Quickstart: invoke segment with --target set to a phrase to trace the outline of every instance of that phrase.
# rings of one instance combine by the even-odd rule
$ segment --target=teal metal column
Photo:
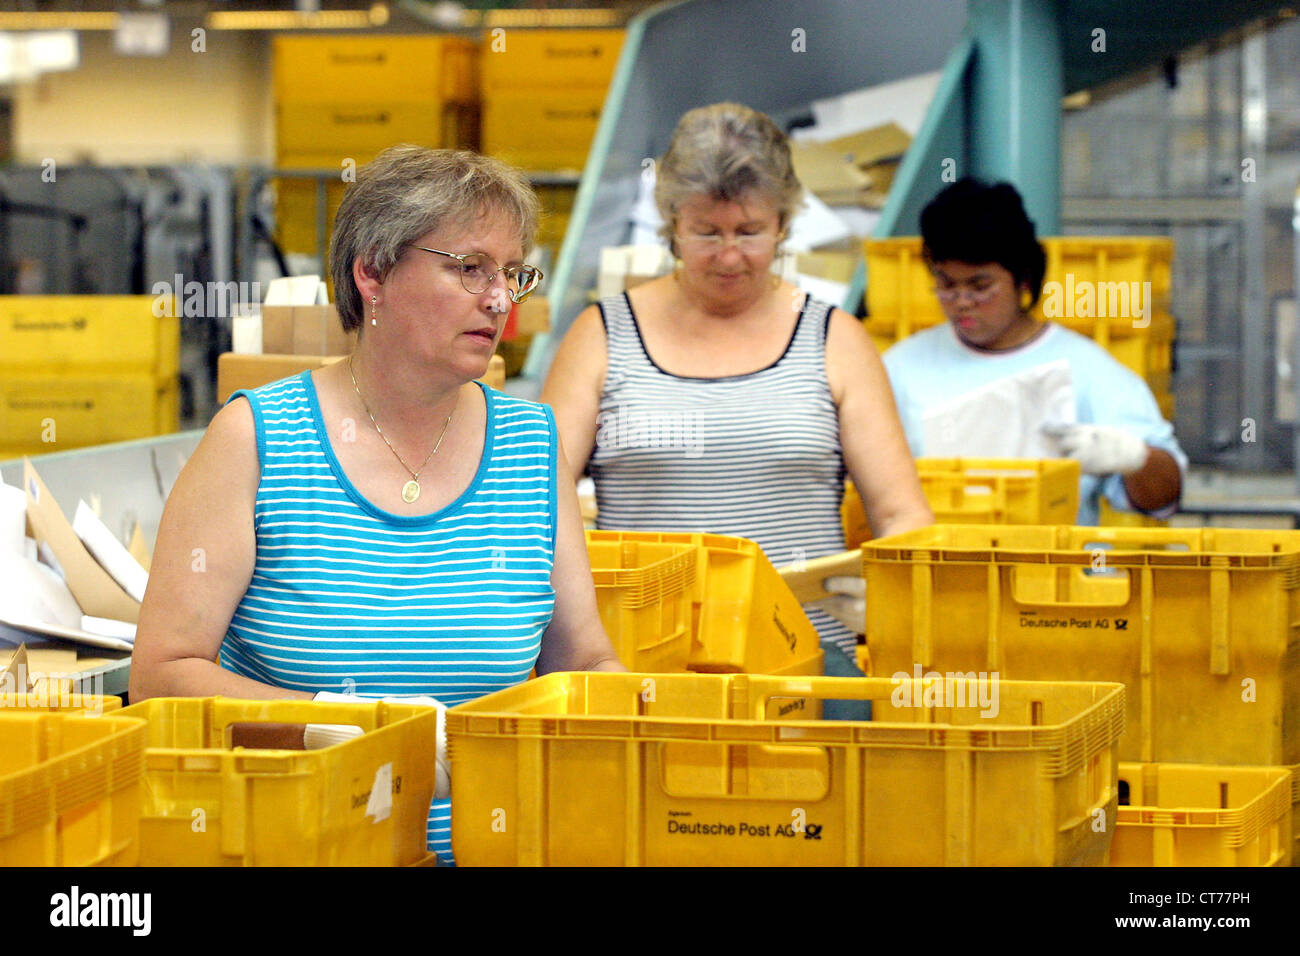
[[[1013,182],[1024,196],[1026,208],[1040,236],[1060,235],[1060,170],[1061,102],[1063,91],[1062,0],[969,0],[967,28],[976,48],[970,79],[969,125],[970,169],[965,171],[987,180]]]

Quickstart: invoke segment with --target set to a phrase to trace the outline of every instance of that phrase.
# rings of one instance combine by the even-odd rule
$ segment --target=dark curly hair
[[[965,177],[942,190],[922,211],[920,221],[924,257],[930,265],[950,260],[972,264],[995,262],[1011,273],[1017,286],[1027,285],[1032,294],[1031,309],[1038,301],[1046,268],[1046,255],[1036,237],[1034,224],[1027,215],[1021,195],[1013,185],[1003,182],[990,185],[971,177]]]

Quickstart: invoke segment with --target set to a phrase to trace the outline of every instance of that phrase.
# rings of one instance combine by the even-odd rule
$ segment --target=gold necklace
[[[405,470],[412,476],[403,486],[401,496],[406,503],[411,504],[417,500],[421,491],[418,479],[419,475],[438,450],[451,422],[458,400],[458,395],[436,444],[417,471],[411,469],[389,441],[376,421],[359,389],[353,368],[353,357],[349,355],[349,371],[353,385],[366,413],[377,432]]]

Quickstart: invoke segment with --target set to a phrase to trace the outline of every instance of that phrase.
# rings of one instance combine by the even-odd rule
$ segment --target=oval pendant
[[[403,486],[402,493],[403,500],[408,504],[413,503],[417,500],[420,494],[420,487],[417,481],[412,479]]]

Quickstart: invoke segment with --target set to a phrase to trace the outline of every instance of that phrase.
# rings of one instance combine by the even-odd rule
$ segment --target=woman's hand
[[[129,696],[133,703],[157,696],[226,696],[249,699],[312,698],[310,693],[283,689],[236,675],[216,664],[220,645],[251,578],[256,552],[252,511],[261,474],[252,412],[247,400],[230,403],[217,414],[177,480],[164,508],[145,597],[141,609],[131,666]]]

